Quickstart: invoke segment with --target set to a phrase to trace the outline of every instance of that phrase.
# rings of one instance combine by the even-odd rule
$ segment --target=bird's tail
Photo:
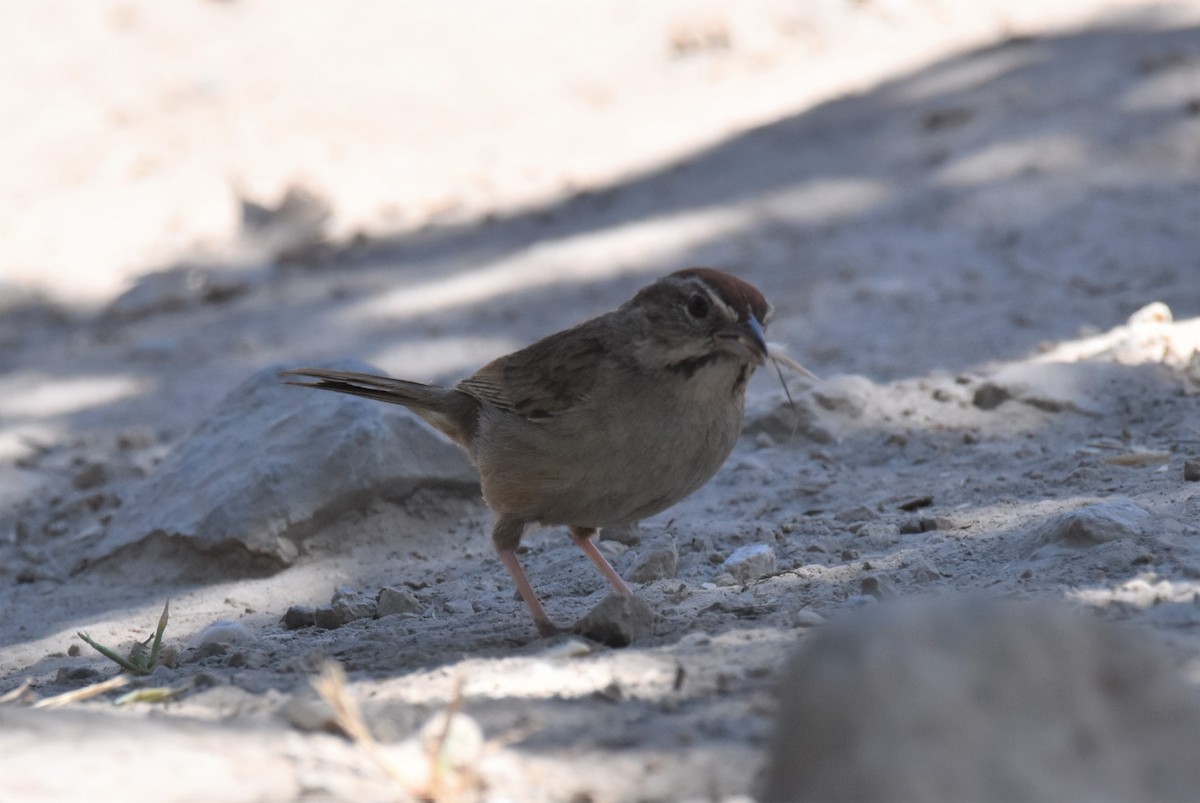
[[[279,375],[286,384],[328,390],[405,406],[456,442],[466,445],[474,433],[478,415],[478,403],[470,396],[458,390],[382,376],[353,372],[312,368],[299,368],[281,371]]]

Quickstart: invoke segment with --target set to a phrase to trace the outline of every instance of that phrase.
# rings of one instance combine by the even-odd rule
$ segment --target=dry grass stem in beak
[[[815,382],[820,382],[821,379],[802,365],[791,358],[785,353],[782,346],[771,342],[768,346],[768,356],[776,365],[778,371],[780,366],[787,368],[794,372]]]
[[[794,440],[800,422],[800,418],[793,398],[783,376],[782,367],[787,367],[792,371],[815,382],[821,381],[817,376],[800,364],[786,355],[779,344],[768,344],[767,355],[775,367],[778,377],[786,395],[794,420],[790,439]]]

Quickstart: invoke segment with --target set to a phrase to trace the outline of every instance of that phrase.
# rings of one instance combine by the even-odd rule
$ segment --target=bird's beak
[[[769,351],[763,330],[758,320],[751,314],[741,325],[742,340],[752,347],[756,361],[760,365],[764,363]]]

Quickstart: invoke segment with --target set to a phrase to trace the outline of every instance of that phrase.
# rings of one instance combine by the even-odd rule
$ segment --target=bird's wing
[[[580,405],[593,391],[604,362],[614,358],[594,320],[571,329],[549,336],[524,349],[497,359],[460,382],[456,387],[485,403],[522,416],[532,421],[548,419],[562,414]]]

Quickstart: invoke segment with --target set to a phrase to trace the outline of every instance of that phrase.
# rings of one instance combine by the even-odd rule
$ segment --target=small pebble
[[[576,624],[574,630],[578,634],[611,647],[625,647],[637,640],[653,633],[654,613],[647,603],[635,595],[614,593],[607,597]]]
[[[108,482],[110,478],[110,472],[104,463],[92,462],[85,465],[72,479],[72,485],[79,490],[86,490],[98,487]]]
[[[596,543],[597,548],[605,558],[611,562],[615,562],[630,550],[629,546],[617,541],[609,540],[603,540]]]
[[[293,605],[289,607],[283,616],[281,621],[285,629],[292,630],[308,627],[315,625],[315,611],[312,607],[306,606]]]
[[[541,657],[552,659],[568,659],[586,656],[594,652],[592,646],[582,639],[571,636],[562,641],[551,646],[541,653]]]
[[[388,615],[410,613],[420,613],[424,608],[415,595],[404,589],[399,589],[392,587],[386,587],[381,589],[377,596],[376,615],[381,618]]]
[[[863,578],[861,582],[861,589],[864,594],[868,594],[877,599],[882,600],[895,597],[896,595],[895,589],[889,578],[883,575],[872,575]]]
[[[793,626],[803,628],[820,626],[827,621],[824,617],[809,608],[803,608],[793,614],[792,619]]]
[[[280,713],[286,721],[299,730],[309,732],[340,732],[336,722],[336,717],[331,707],[324,700],[309,693],[292,697],[280,707]]]
[[[770,545],[759,543],[744,546],[737,549],[722,562],[721,567],[722,572],[730,574],[739,582],[743,583],[769,575],[776,571],[776,555],[774,550]]]
[[[641,583],[648,583],[660,579],[671,578],[675,576],[678,565],[678,552],[673,544],[648,552],[638,563],[629,576],[630,581]]]
[[[470,601],[458,599],[448,600],[443,604],[443,610],[448,613],[455,615],[471,615],[475,613],[473,605]]]
[[[930,495],[911,498],[898,505],[898,509],[907,512],[911,512],[921,508],[928,507],[933,504],[933,497]]]
[[[837,520],[846,523],[852,523],[863,522],[878,519],[878,514],[870,508],[862,505],[841,511],[833,517]]]
[[[193,649],[206,644],[236,644],[253,642],[257,640],[256,636],[242,623],[228,620],[219,620],[209,625],[202,631],[189,643],[189,647]]]
[[[328,606],[321,606],[316,609],[314,613],[314,626],[324,629],[336,629],[345,623],[334,611],[332,607]]]
[[[183,656],[182,661],[185,664],[197,663],[211,657],[218,657],[226,655],[229,650],[229,645],[219,642],[214,641],[201,644],[188,650]]]
[[[599,541],[614,541],[629,546],[637,546],[641,541],[640,529],[637,523],[621,525],[615,525],[601,528],[598,535]]]
[[[973,404],[980,409],[986,410],[990,410],[994,409],[1011,397],[1008,390],[992,383],[988,382],[980,386],[975,392],[973,399]]]
[[[922,558],[918,558],[910,567],[914,581],[915,580],[922,583],[941,581],[942,577],[941,572],[932,564]]]
[[[339,625],[363,618],[372,618],[376,616],[377,604],[374,598],[347,586],[343,586],[336,589],[331,599],[331,607],[336,617],[340,620]]]
[[[1183,468],[1183,476],[1185,481],[1200,481],[1200,459],[1196,460],[1185,460]]]

